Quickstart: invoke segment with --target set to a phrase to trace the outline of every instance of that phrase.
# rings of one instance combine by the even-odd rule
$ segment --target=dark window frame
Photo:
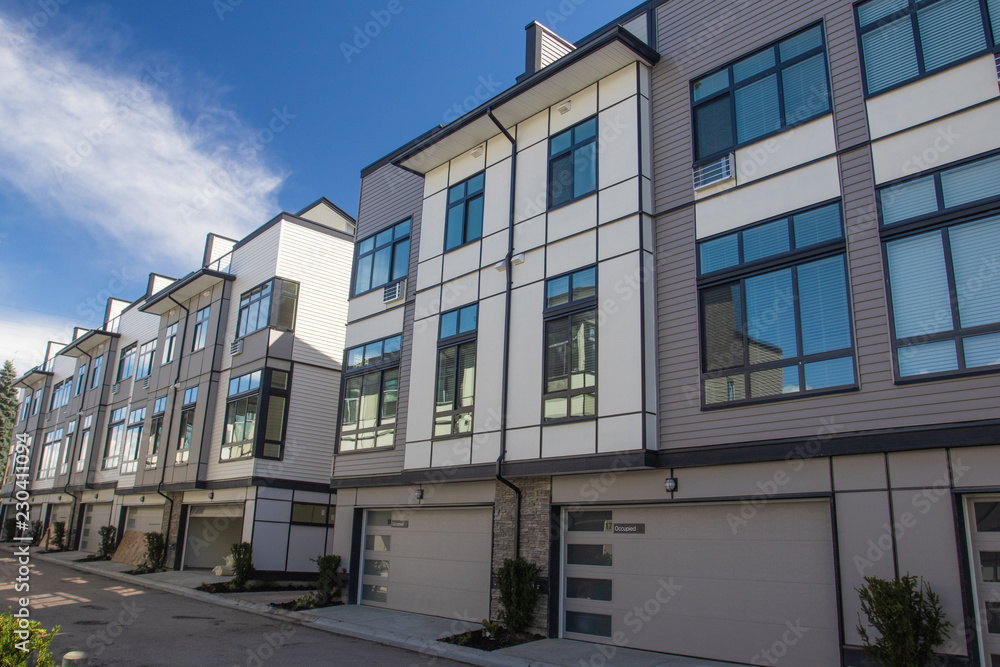
[[[165,343],[161,360],[161,365],[166,365],[173,362],[176,349],[176,339],[179,326],[179,322],[175,322],[165,327]]]
[[[543,425],[550,425],[595,420],[598,414],[599,352],[600,338],[596,318],[598,313],[599,269],[598,264],[593,264],[545,279],[543,297],[545,301],[543,312],[543,356],[541,372],[542,379],[541,418]],[[569,387],[569,374],[567,378],[567,389],[551,392],[547,391],[549,379],[549,328],[559,322],[568,321],[568,333],[567,346],[572,340],[572,323],[575,316],[584,315],[593,310],[595,316],[594,333],[594,385],[574,389]],[[594,271],[594,296],[577,299],[573,299],[574,277],[590,271]],[[548,302],[549,284],[568,277],[568,301],[564,304],[549,307]],[[571,404],[573,396],[592,394],[594,398],[594,415],[572,416]],[[567,416],[559,418],[545,418],[545,407],[547,400],[563,399],[567,401]],[[571,374],[568,361],[567,372]]]
[[[408,274],[413,222],[410,216],[371,234],[358,242],[357,241],[351,279],[351,293],[352,299],[396,283],[405,280]],[[377,253],[386,249],[390,248],[389,267],[389,279],[385,282],[374,285],[374,259]],[[366,259],[370,260],[367,266],[368,275],[367,288],[362,290],[358,290],[358,279],[361,270],[362,264]],[[402,258],[404,271],[401,275],[396,275],[395,269],[399,258],[398,253],[405,242],[406,250]],[[378,238],[391,231],[389,240],[379,244]],[[401,231],[405,227],[406,232]]]
[[[175,465],[187,465],[194,438],[195,416],[197,407],[198,385],[184,390],[182,408],[180,413],[178,435],[175,457]],[[190,428],[190,434],[186,433],[186,428]]]
[[[150,376],[153,368],[153,364],[157,345],[157,340],[155,338],[142,344],[138,349],[135,371],[135,379],[142,379]]]
[[[690,81],[691,137],[691,147],[694,167],[712,162],[743,147],[765,141],[769,138],[833,113],[833,100],[825,22],[819,21],[787,34],[776,40],[697,77]],[[827,93],[827,109],[788,123],[786,117],[782,71],[817,56],[822,54],[824,61],[824,70]],[[779,128],[743,142],[739,142],[735,97],[735,92],[773,75],[777,76]],[[698,155],[698,141],[697,110],[720,100],[728,96],[732,143],[728,148],[703,156]],[[778,49],[780,44],[796,36],[820,27],[821,44],[782,63]],[[738,84],[734,83],[733,67],[768,50],[775,51],[775,65],[743,80]],[[695,90],[698,83],[723,71],[728,71],[729,86],[700,100],[695,101]]]
[[[264,369],[260,368],[231,378],[227,395],[223,426],[223,435],[220,448],[220,462],[228,462],[253,458],[261,418],[261,389],[264,379]],[[248,408],[250,398],[256,398],[256,403],[254,417],[254,429],[252,437],[238,440],[230,440],[230,415],[237,416],[234,412],[241,402],[245,402]],[[248,378],[249,389],[241,391],[237,389],[233,394],[232,387],[233,382],[238,382],[244,378]],[[232,453],[238,450],[243,450],[237,455],[225,456],[228,449]],[[258,376],[254,385],[253,375]],[[247,414],[244,408],[244,416]]]
[[[350,348],[345,352],[339,405],[341,409],[339,415],[336,436],[336,454],[358,454],[367,452],[392,450],[395,446],[396,425],[398,421],[399,387],[402,353],[402,334],[375,340]],[[355,447],[351,449],[342,449],[345,432],[343,418],[351,412],[346,407],[348,386],[353,379],[361,378],[361,391],[363,391],[365,378],[376,373],[379,377],[378,406],[375,426],[362,428],[352,428],[347,432],[355,437]],[[382,422],[386,393],[386,383],[385,372],[396,371],[396,399],[397,411],[392,420],[392,445],[377,446],[378,430],[387,430]],[[382,352],[379,361],[367,365],[363,363],[358,367],[350,367],[349,362],[352,353],[361,350],[363,356],[365,348],[377,344],[381,345]],[[376,446],[368,448],[358,448],[356,443],[359,436],[368,433],[375,433]],[[385,342],[399,339],[399,346],[391,358],[385,359],[384,347]],[[360,401],[364,394],[360,394],[356,412],[360,423]]]
[[[312,503],[293,501],[290,508],[289,523],[294,525],[329,528],[334,527],[335,513],[335,505],[331,505],[319,503]],[[326,521],[305,521],[295,519],[295,510],[297,506],[300,507],[307,507],[312,508],[315,513],[316,509],[322,508],[326,510]]]
[[[120,352],[118,367],[116,375],[116,382],[121,382],[132,377],[136,369],[138,343],[131,343],[122,349]]]
[[[439,338],[436,356],[434,406],[434,423],[432,435],[433,440],[444,440],[472,436],[474,428],[475,410],[475,378],[478,374],[478,348],[477,344],[478,332],[478,303],[474,303],[442,313],[439,319]],[[442,353],[454,348],[455,359],[454,363],[452,408],[448,410],[439,410],[437,401],[440,391]],[[458,406],[461,368],[459,362],[463,348],[472,345],[474,377],[473,382],[472,405],[466,406]],[[455,335],[444,335],[443,327],[444,317],[453,313],[456,315],[457,326]],[[472,328],[461,332],[461,318],[463,311],[475,309],[475,322]],[[450,433],[437,435],[437,420],[446,417],[451,420]],[[469,431],[457,431],[455,420],[465,414],[469,414]]]
[[[118,468],[121,461],[122,448],[124,444],[125,428],[127,413],[127,409],[123,407],[113,411],[109,420],[108,431],[102,458],[102,470],[110,470]]]
[[[210,319],[211,311],[211,306],[206,306],[196,312],[193,332],[192,353],[202,350],[206,347],[207,341],[208,324]]]
[[[480,171],[447,189],[443,252],[447,253],[479,240],[482,238],[485,213],[485,171]],[[461,233],[460,240],[457,244],[449,246],[449,226],[451,222],[451,210],[462,207]],[[469,221],[470,205],[478,200],[483,202],[479,214],[479,232],[472,237],[469,233]],[[478,178],[483,178],[480,188],[470,193],[468,189],[471,182]],[[463,195],[452,203],[452,192],[459,187],[463,188]]]
[[[90,389],[96,389],[100,384],[101,377],[105,355],[101,355],[94,360],[91,366],[90,377],[90,381],[89,383]]]
[[[600,129],[599,116],[595,114],[555,134],[550,135],[546,143],[547,151],[547,175],[546,180],[547,210],[551,211],[584,199],[597,193],[600,189],[600,171],[599,167],[600,143]],[[574,166],[572,182],[566,186],[575,189],[575,175],[576,155],[578,151],[586,150],[591,144],[595,145],[594,158],[594,187],[586,192],[555,203],[553,197],[553,169],[556,162],[569,155]],[[578,142],[573,140],[576,129],[590,122],[595,122],[595,131],[593,136]],[[556,153],[552,152],[552,142],[567,133],[571,133],[570,145]]]
[[[860,9],[867,2],[858,2],[853,6],[856,37],[864,95],[868,99],[890,92],[982,57],[987,54],[1000,52],[1000,34],[994,37],[987,0],[977,0],[980,7],[980,15],[983,20],[984,35],[986,40],[986,47],[982,50],[930,70],[926,69],[917,15],[920,10],[945,0],[908,0],[908,6],[884,17],[866,26],[861,26]],[[917,75],[870,93],[864,48],[863,35],[907,16],[909,16],[914,39],[914,45],[918,71]]]
[[[78,397],[86,384],[89,366],[88,364],[83,364],[78,368],[73,396]]]
[[[138,468],[138,462],[143,428],[146,412],[146,406],[130,411],[126,425],[125,436],[122,443],[120,474],[134,474]],[[134,458],[125,458],[130,455]],[[130,451],[133,446],[134,450]]]
[[[789,226],[789,251],[747,262],[699,276],[697,286],[700,410],[707,411],[754,405],[858,390],[860,386],[857,357],[857,337],[854,324],[853,299],[846,249],[846,221],[842,204],[839,199],[825,202],[699,240],[696,250],[700,270],[700,244],[726,236],[740,234],[740,258],[743,258],[742,233],[787,219]],[[804,353],[803,332],[797,268],[833,257],[843,258],[847,320],[847,328],[850,340],[848,348],[809,354]],[[750,314],[747,307],[746,280],[785,270],[790,272],[792,295],[790,300],[795,330],[797,356],[764,362],[751,363],[749,327]],[[741,323],[738,332],[742,338],[742,364],[709,371],[706,317],[703,294],[710,289],[736,285],[739,291]],[[838,202],[841,230],[839,238],[820,242],[795,249],[793,220],[795,216],[831,206],[834,202]],[[806,389],[805,365],[850,357],[854,379],[853,384],[819,388],[812,390]],[[797,369],[799,391],[758,397],[752,395],[751,376],[756,373],[793,367]],[[742,376],[744,398],[708,403],[706,399],[706,380]]]

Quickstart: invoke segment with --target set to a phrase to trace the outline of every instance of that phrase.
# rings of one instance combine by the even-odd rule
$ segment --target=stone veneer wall
[[[163,519],[161,525],[161,531],[166,537],[166,551],[164,565],[165,569],[175,569],[176,555],[178,552],[178,534],[180,527],[180,519],[183,495],[183,492],[174,493],[168,492],[164,493],[173,501],[173,506],[168,502],[164,504]],[[167,529],[168,517],[169,515],[169,534]]]
[[[528,561],[538,566],[540,579],[547,579],[549,575],[551,486],[551,477],[508,478],[511,483],[520,488],[522,493],[520,542],[520,555]],[[514,521],[516,506],[516,495],[512,490],[498,481],[496,485],[493,524],[493,553],[492,572],[496,572],[506,558],[515,558]],[[543,595],[535,612],[535,621],[532,631],[544,635],[548,635],[548,615],[549,595]],[[500,608],[498,591],[494,585],[491,589],[490,617],[496,620]]]

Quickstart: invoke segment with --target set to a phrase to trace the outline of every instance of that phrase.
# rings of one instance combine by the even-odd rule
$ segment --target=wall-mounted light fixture
[[[484,154],[485,150],[485,144],[481,144],[475,148],[472,152],[472,156],[475,158],[479,158]]]
[[[671,477],[665,479],[664,486],[666,491],[672,493],[677,491],[678,487],[678,482],[677,478]]]
[[[422,488],[418,488],[415,492],[415,498],[418,500],[422,500],[424,496],[424,492]]]
[[[571,110],[571,100],[568,100],[557,106],[558,112],[563,116]]]
[[[144,503],[145,499],[145,496],[141,496],[140,498],[140,502],[143,503]]]
[[[208,494],[209,501],[214,499],[214,491],[213,491]]]

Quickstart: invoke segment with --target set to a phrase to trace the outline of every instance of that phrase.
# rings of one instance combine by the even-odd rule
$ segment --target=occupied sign
[[[615,523],[613,526],[613,532],[617,534],[645,534],[645,523]]]

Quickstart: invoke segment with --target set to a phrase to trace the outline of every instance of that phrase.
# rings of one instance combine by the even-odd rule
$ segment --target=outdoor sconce
[[[145,496],[141,496],[140,498],[140,502],[143,503],[144,503],[145,499]]]
[[[211,491],[208,495],[209,500],[213,500],[214,498],[214,490],[212,493]]]
[[[422,488],[418,488],[415,492],[415,498],[418,500],[422,500],[424,496],[424,493]]]
[[[481,145],[472,150],[472,155],[474,158],[478,158],[482,156],[485,150],[484,145]]]
[[[571,110],[571,100],[567,100],[567,101],[559,105],[557,109],[561,115],[565,115],[567,113]]]
[[[664,485],[666,491],[672,493],[677,491],[678,487],[678,482],[677,478],[672,477],[667,479],[666,477]]]

